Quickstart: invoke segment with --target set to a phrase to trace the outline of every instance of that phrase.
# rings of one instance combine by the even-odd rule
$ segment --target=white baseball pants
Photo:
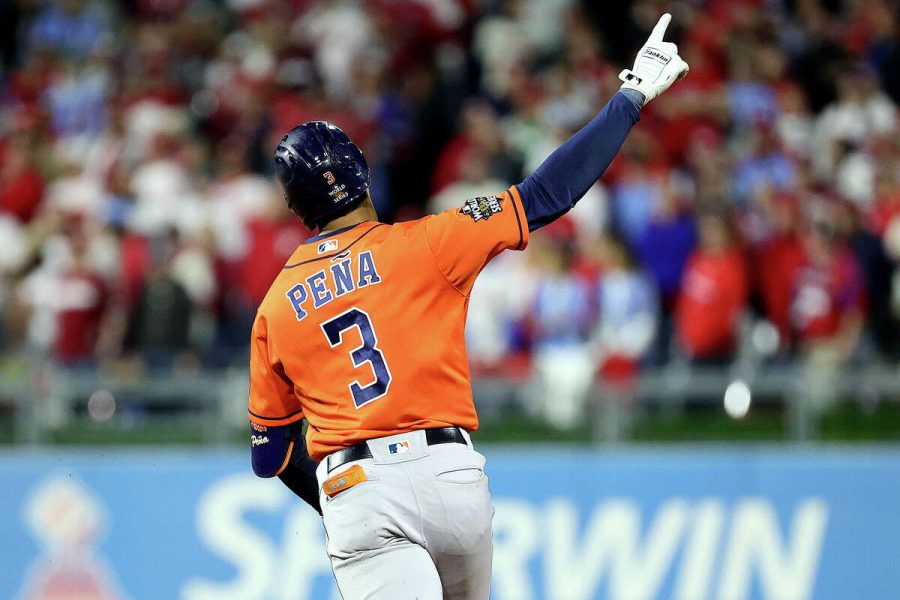
[[[327,460],[322,460],[317,472],[329,556],[343,600],[489,600],[492,552],[491,525],[493,514],[482,455],[475,451],[467,434],[468,445],[457,443],[426,445],[424,430],[367,441],[373,457],[340,465],[327,474]],[[359,464],[369,479],[332,497],[321,492],[323,481]]]

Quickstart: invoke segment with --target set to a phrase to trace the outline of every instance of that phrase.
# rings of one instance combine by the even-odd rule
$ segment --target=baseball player
[[[469,434],[477,428],[464,342],[467,302],[475,279],[486,263],[503,250],[526,248],[530,233],[569,211],[606,169],[639,116],[639,109],[687,73],[688,66],[662,37],[671,18],[662,16],[631,69],[621,72],[622,87],[591,122],[562,145],[528,178],[498,195],[466,199],[460,208],[413,221],[391,225],[379,222],[369,192],[369,171],[363,154],[339,128],[326,122],[308,122],[289,131],[275,150],[276,169],[290,207],[316,235],[297,247],[260,306],[252,331],[249,410],[253,470],[261,477],[277,477],[323,514],[329,558],[344,599],[488,599],[491,568],[491,507],[483,456],[474,450]]]

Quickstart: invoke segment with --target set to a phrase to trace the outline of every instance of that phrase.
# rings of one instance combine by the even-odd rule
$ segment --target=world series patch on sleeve
[[[470,216],[476,222],[483,219],[486,220],[494,214],[502,212],[502,207],[499,198],[495,195],[467,199],[461,209],[462,213]]]

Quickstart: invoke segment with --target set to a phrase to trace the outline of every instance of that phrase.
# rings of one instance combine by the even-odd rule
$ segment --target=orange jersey
[[[472,398],[464,334],[469,295],[475,279],[489,260],[505,249],[524,249],[530,234],[519,194],[514,186],[501,195],[467,200],[462,208],[396,225],[368,222],[310,240],[295,251],[261,303],[253,328],[251,343],[249,417],[257,425],[286,425],[305,417],[308,422],[307,439],[310,456],[317,460],[339,449],[372,438],[419,429],[456,425],[473,432],[479,425]]]

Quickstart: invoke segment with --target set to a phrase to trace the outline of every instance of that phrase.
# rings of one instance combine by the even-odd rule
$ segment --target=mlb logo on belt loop
[[[404,441],[389,444],[388,447],[390,454],[400,454],[409,452],[410,447],[409,442],[404,440]]]
[[[328,240],[319,244],[317,250],[318,254],[336,250],[338,249],[338,240]]]

